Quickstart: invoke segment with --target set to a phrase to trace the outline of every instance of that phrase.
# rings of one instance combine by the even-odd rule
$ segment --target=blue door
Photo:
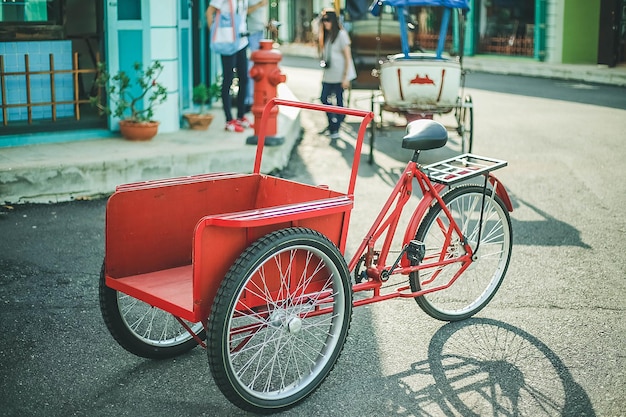
[[[138,61],[145,66],[150,64],[150,38],[149,34],[150,28],[149,10],[150,0],[108,0],[105,7],[107,66],[110,73],[114,74],[121,70],[125,71],[131,75],[133,71],[133,64]],[[110,116],[109,123],[111,130],[117,130],[119,121]]]

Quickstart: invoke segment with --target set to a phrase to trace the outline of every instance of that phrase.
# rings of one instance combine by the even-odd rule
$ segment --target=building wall
[[[564,2],[563,12],[562,63],[597,63],[599,25],[600,7],[600,0],[568,0]]]
[[[547,0],[546,15],[546,62],[560,63],[562,59],[563,25],[564,13],[564,0]]]
[[[593,64],[597,62],[600,4],[600,0],[547,0],[546,33],[546,61],[554,63]]]
[[[166,101],[155,109],[155,119],[160,121],[159,131],[164,133],[180,130],[179,91],[179,64],[178,59],[179,53],[178,24],[177,0],[159,0],[158,7],[154,1],[150,5],[150,29],[151,49],[150,53],[152,61],[159,60],[165,68],[158,80],[168,89],[168,96]]]

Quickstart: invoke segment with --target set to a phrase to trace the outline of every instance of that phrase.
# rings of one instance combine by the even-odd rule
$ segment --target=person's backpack
[[[238,32],[242,18],[239,13],[235,13],[232,2],[232,0],[229,0],[230,13],[221,13],[221,10],[218,10],[210,30],[211,38],[211,49],[215,52],[221,55],[234,55],[240,48],[240,44],[239,39],[240,35]]]

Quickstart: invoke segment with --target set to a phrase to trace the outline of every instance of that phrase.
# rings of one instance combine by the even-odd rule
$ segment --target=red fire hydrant
[[[250,70],[249,75],[254,81],[254,102],[252,106],[252,112],[255,118],[254,128],[255,135],[247,138],[247,144],[256,144],[260,133],[261,117],[266,104],[271,99],[277,97],[277,85],[286,81],[286,77],[278,67],[278,63],[282,58],[281,52],[273,48],[273,40],[260,40],[260,48],[251,54],[251,60],[255,63]],[[265,132],[265,146],[272,146],[280,145],[284,142],[284,138],[276,135],[277,129],[277,122],[278,108],[274,107],[271,111],[266,124]]]

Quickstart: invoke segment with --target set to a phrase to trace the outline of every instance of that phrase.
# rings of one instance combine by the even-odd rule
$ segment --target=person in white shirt
[[[321,13],[320,44],[323,70],[321,100],[322,104],[333,104],[343,107],[343,91],[350,87],[353,66],[351,54],[351,42],[348,33],[340,24],[337,15],[333,9],[326,9]],[[339,128],[345,116],[340,114],[327,113],[329,134],[331,139],[339,139]],[[331,102],[334,95],[336,102]]]

